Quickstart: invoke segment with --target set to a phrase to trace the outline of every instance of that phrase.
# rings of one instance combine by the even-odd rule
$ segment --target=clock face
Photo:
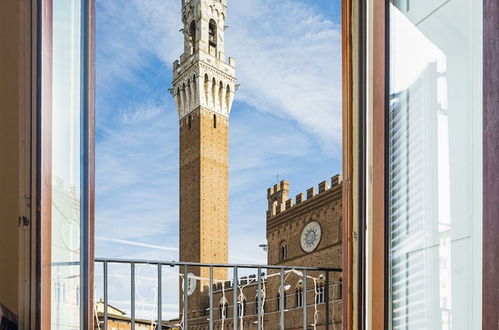
[[[319,222],[313,221],[305,225],[303,229],[301,234],[300,239],[301,248],[306,252],[311,252],[316,249],[320,242],[321,238],[321,228]]]

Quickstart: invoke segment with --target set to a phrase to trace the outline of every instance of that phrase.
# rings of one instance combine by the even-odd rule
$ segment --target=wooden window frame
[[[499,324],[499,284],[497,280],[497,275],[499,271],[499,149],[499,30],[499,0],[483,0],[483,124],[483,240],[482,245],[483,249],[482,256],[482,329],[496,329]]]
[[[353,12],[352,7],[354,0],[342,0],[341,18],[342,30],[342,177],[343,181],[342,186],[342,220],[343,224],[342,233],[342,294],[343,300],[342,305],[342,329],[349,330],[353,328],[353,294],[354,290],[353,285],[353,253],[354,249],[353,242],[353,193],[352,184],[354,173],[353,155],[354,151],[353,138],[354,125],[353,118],[354,114],[353,103],[353,90],[354,86],[353,81],[353,25],[355,20],[352,16]]]
[[[499,270],[499,203],[499,62],[499,0],[483,0],[483,169],[483,188],[482,285],[482,329],[496,329],[499,322],[499,283],[496,276]],[[388,4],[388,0],[372,0],[372,45],[373,49],[372,66],[372,145],[376,147],[372,161],[372,246],[371,281],[372,285],[369,303],[372,312],[371,321],[372,329],[388,329],[388,289],[387,282],[389,274],[387,270],[387,220],[386,145],[386,110],[388,93],[388,65],[389,57],[387,41],[389,37]]]

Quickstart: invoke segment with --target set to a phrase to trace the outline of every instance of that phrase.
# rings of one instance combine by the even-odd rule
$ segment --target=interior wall
[[[0,1],[0,118],[0,302],[16,313],[18,312],[18,221],[19,207],[18,203],[19,189],[19,166],[18,162],[19,156],[19,96],[18,92],[19,80],[19,24],[19,1],[15,0]]]

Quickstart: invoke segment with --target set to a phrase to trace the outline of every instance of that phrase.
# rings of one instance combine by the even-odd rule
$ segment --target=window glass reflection
[[[392,329],[480,329],[481,195],[481,19],[481,3],[469,0],[418,1],[398,0],[390,4],[390,96],[388,129],[389,133],[389,219],[390,242],[389,251],[391,313],[390,324]]]
[[[81,10],[79,1],[53,0],[53,40],[52,103],[52,244],[52,329],[80,329],[80,303],[79,299],[80,273],[80,174],[80,78],[81,74],[80,69],[81,62],[80,51],[80,22]]]

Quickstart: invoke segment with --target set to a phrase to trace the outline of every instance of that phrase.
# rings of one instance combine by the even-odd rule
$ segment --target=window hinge
[[[29,195],[24,195],[26,207],[31,207],[31,196]]]
[[[30,226],[30,221],[28,217],[24,216],[19,216],[19,226],[23,226],[28,227]]]

